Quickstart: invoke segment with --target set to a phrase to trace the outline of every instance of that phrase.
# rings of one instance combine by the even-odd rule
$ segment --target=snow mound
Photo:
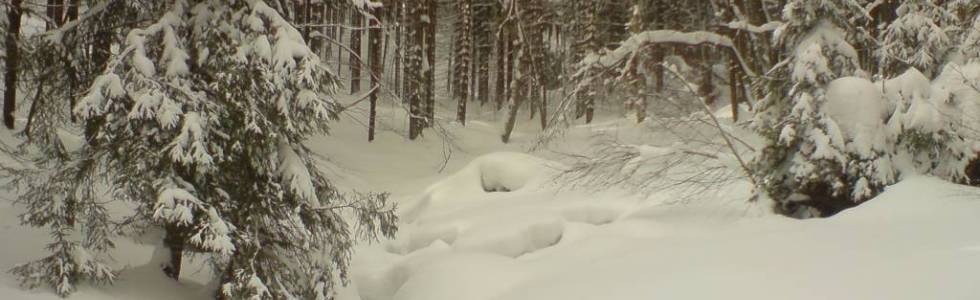
[[[557,163],[551,162],[526,154],[511,152],[497,152],[478,157],[456,173],[429,187],[418,202],[411,206],[403,213],[402,218],[410,222],[426,211],[447,207],[459,206],[461,202],[486,200],[490,193],[503,192],[514,192],[524,189],[548,183],[560,167]]]
[[[871,81],[857,77],[844,77],[833,81],[828,85],[826,95],[825,110],[827,114],[840,128],[844,137],[848,138],[848,150],[861,154],[867,157],[873,149],[881,149],[885,143],[884,122],[888,115],[888,106],[880,91]]]
[[[875,86],[880,88],[882,93],[889,101],[888,111],[895,111],[898,105],[907,105],[910,99],[918,98],[927,99],[930,97],[931,84],[929,79],[915,68],[910,68],[901,75],[875,84]]]
[[[633,299],[786,299],[871,299],[974,299],[980,292],[976,287],[975,271],[980,265],[980,238],[964,234],[964,229],[980,227],[980,189],[951,184],[931,177],[911,177],[889,188],[883,193],[865,204],[827,219],[794,220],[772,215],[757,216],[735,215],[720,202],[696,204],[667,204],[616,195],[544,188],[529,189],[530,183],[512,193],[481,193],[493,201],[463,201],[457,207],[430,207],[429,214],[401,228],[399,239],[387,245],[388,251],[359,254],[355,266],[386,265],[379,268],[355,268],[355,280],[361,299],[385,300],[448,299],[486,300]],[[744,199],[735,191],[728,191],[725,199]],[[404,245],[415,238],[417,245],[412,249]],[[738,187],[747,193],[751,187]]]

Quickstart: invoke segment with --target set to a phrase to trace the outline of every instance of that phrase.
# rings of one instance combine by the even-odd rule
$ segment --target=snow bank
[[[465,233],[452,245],[438,242],[415,253],[393,257],[402,268],[363,270],[355,278],[362,295],[374,292],[384,274],[397,274],[397,287],[388,286],[389,294],[360,299],[497,299],[501,300],[632,299],[974,299],[980,295],[975,275],[980,262],[980,239],[963,231],[980,226],[980,190],[947,183],[930,177],[915,177],[899,183],[866,204],[829,218],[802,221],[773,216],[757,218],[729,218],[724,222],[710,224],[697,217],[697,206],[619,205],[630,212],[628,217],[601,218],[609,223],[577,224],[539,209],[522,215],[529,207],[498,201],[499,210],[479,209],[494,217],[474,219],[472,214],[449,222],[477,220],[470,228],[501,233],[553,222],[564,222],[565,238],[546,248],[516,257],[495,252],[491,247],[459,247]],[[543,201],[559,207],[565,202],[564,193],[551,194],[552,199],[540,199],[549,194],[530,194],[521,201]],[[564,207],[610,206],[605,197]],[[530,222],[527,215],[541,215],[540,222]],[[402,234],[413,234],[418,227],[404,228]]]
[[[416,219],[423,211],[443,207],[450,207],[455,206],[462,202],[477,201],[487,198],[489,193],[518,191],[527,187],[533,187],[548,183],[560,166],[526,154],[510,152],[498,152],[479,157],[456,173],[428,188],[420,200],[405,211],[401,218],[410,221]]]

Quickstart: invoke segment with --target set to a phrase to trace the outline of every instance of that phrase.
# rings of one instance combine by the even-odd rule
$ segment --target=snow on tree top
[[[873,150],[883,150],[885,145],[884,122],[888,115],[887,106],[884,98],[874,84],[866,79],[855,77],[845,77],[833,81],[828,85],[824,110],[827,114],[838,126],[845,137],[849,139],[848,150],[869,158]]]

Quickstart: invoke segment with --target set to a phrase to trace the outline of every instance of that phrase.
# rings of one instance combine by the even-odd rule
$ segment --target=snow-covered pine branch
[[[672,30],[655,30],[653,31],[645,31],[631,36],[617,48],[607,53],[593,54],[585,57],[579,64],[579,75],[585,69],[599,67],[609,67],[621,63],[629,57],[634,55],[648,46],[659,44],[678,44],[695,46],[702,45],[710,45],[732,49],[730,54],[736,57],[742,67],[743,71],[751,77],[756,77],[755,73],[748,67],[740,53],[735,49],[734,44],[730,38],[716,33],[707,31],[683,32]]]

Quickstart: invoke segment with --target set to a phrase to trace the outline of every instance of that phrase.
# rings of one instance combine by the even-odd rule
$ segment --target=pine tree
[[[955,37],[959,20],[957,16],[935,1],[931,0],[911,0],[901,2],[897,9],[897,19],[890,23],[882,33],[881,40],[883,44],[878,54],[886,76],[893,76],[901,73],[913,66],[928,77],[933,77],[937,72],[946,54],[956,42]]]
[[[47,282],[66,295],[79,280],[112,281],[115,274],[101,262],[101,253],[112,246],[108,218],[96,187],[105,185],[114,197],[137,205],[132,217],[138,229],[162,228],[165,232],[164,244],[172,254],[165,273],[179,279],[183,251],[193,251],[208,255],[219,283],[218,299],[277,299],[282,298],[327,299],[346,275],[355,233],[339,210],[352,208],[366,235],[393,234],[395,217],[385,206],[385,196],[355,197],[341,195],[318,168],[303,141],[311,135],[325,133],[338,108],[331,95],[336,92],[336,78],[327,71],[296,29],[277,10],[260,1],[197,0],[172,2],[163,9],[143,12],[157,18],[152,24],[130,31],[124,43],[73,110],[80,120],[97,128],[91,137],[95,142],[83,145],[68,159],[40,177],[20,199],[29,208],[25,218],[36,226],[50,226],[56,234],[51,257],[14,269],[28,286]],[[74,214],[83,234],[80,241],[72,240],[73,227],[64,214]]]
[[[827,85],[836,78],[863,75],[856,50],[847,42],[845,33],[854,18],[861,18],[863,9],[853,2],[845,0],[824,0],[814,1],[792,0],[785,6],[783,16],[784,24],[778,31],[779,42],[789,57],[786,66],[780,70],[776,78],[789,78],[790,82],[774,81],[769,85],[770,93],[759,105],[754,126],[766,138],[767,144],[754,163],[756,181],[762,184],[761,188],[778,203],[777,212],[798,217],[827,216],[871,198],[894,179],[888,160],[888,150],[881,144],[868,142],[870,149],[853,146],[858,138],[840,130],[847,124],[839,123],[825,111]],[[876,122],[874,112],[868,112],[871,122]]]

